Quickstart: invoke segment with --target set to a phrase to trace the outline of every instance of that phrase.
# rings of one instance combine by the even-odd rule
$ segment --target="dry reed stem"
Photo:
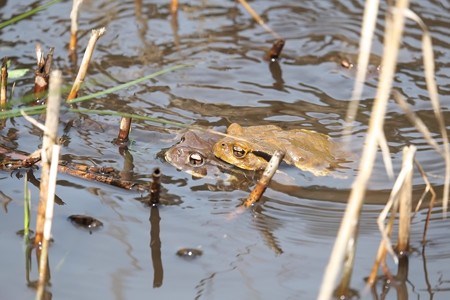
[[[52,156],[52,146],[57,143],[57,132],[59,120],[59,115],[61,94],[60,90],[61,86],[61,71],[56,70],[51,73],[51,84],[49,88],[49,93],[46,116],[45,126],[46,130],[44,132],[43,143],[41,153],[41,161],[42,165],[39,202],[36,225],[36,229],[35,246],[39,246],[42,242],[43,236],[43,229],[45,220],[46,202],[48,195],[49,178],[50,160]]]
[[[270,28],[258,14],[256,11],[254,11],[252,7],[244,0],[238,0],[240,3],[255,20],[261,26],[267,31],[272,34],[275,38],[280,39],[282,39],[282,37],[277,33]]]
[[[429,145],[430,145],[440,154],[444,157],[444,153],[437,143],[432,137],[430,132],[427,127],[424,123],[412,110],[410,106],[406,101],[404,97],[397,90],[393,90],[393,97],[397,103],[409,119],[411,122],[422,135]]]
[[[366,191],[367,184],[371,175],[376,155],[380,133],[383,129],[385,112],[395,70],[398,53],[403,30],[405,17],[403,13],[408,6],[409,0],[398,0],[396,3],[399,13],[394,13],[391,21],[389,15],[386,20],[384,43],[385,46],[383,55],[381,72],[375,100],[370,120],[368,132],[362,154],[359,167],[359,171],[353,185],[344,216],[339,229],[336,241],[334,245],[330,259],[325,271],[318,297],[321,300],[327,300],[331,299],[334,286],[340,273],[341,266],[347,252],[349,242],[355,242],[361,209]]]
[[[429,93],[432,106],[441,131],[443,142],[445,165],[445,174],[443,198],[443,205],[444,217],[446,217],[448,205],[450,186],[450,146],[444,119],[440,105],[436,82],[434,78],[435,71],[434,58],[431,36],[428,29],[421,19],[416,14],[410,10],[405,11],[407,17],[417,22],[423,31],[422,40],[422,49],[424,60],[425,79],[427,84],[427,88]]]
[[[402,168],[393,187],[389,198],[387,203],[382,211],[379,216],[377,222],[383,239],[385,244],[388,251],[393,257],[395,263],[398,263],[398,259],[396,255],[393,250],[392,245],[389,238],[388,231],[384,225],[384,221],[386,218],[389,211],[393,205],[397,205],[398,198],[404,185],[406,181],[413,169],[414,156],[416,151],[416,147],[412,145],[404,148],[406,152],[403,157],[403,161]]]
[[[40,254],[39,272],[39,276],[38,287],[36,297],[37,300],[43,299],[45,287],[47,282],[48,266],[48,249],[51,236],[51,231],[53,215],[54,207],[54,201],[56,189],[56,183],[60,149],[60,145],[53,145],[52,155],[51,162],[49,178],[48,195],[45,215],[44,230],[43,235],[42,250]]]
[[[73,0],[73,2],[72,9],[70,14],[71,24],[71,34],[69,46],[69,50],[72,52],[75,52],[77,47],[77,40],[78,24],[79,8],[83,1],[84,0]]]
[[[7,100],[7,79],[8,75],[7,66],[7,58],[3,58],[1,70],[0,89],[0,110],[4,110],[6,108]]]
[[[285,154],[286,153],[276,150],[269,162],[261,177],[258,181],[255,187],[250,194],[243,204],[244,207],[248,207],[254,204],[255,202],[259,201],[262,195],[266,189],[271,180],[278,168]]]
[[[424,198],[428,191],[431,193],[431,197],[428,209],[426,220],[424,226],[424,230],[422,240],[422,242],[425,246],[426,240],[426,236],[429,223],[431,217],[431,213],[435,203],[436,197],[436,193],[433,188],[426,175],[426,174],[421,165],[417,160],[415,160],[415,164],[422,176],[426,184],[426,188],[419,201],[415,210],[415,212],[417,212]]]
[[[355,119],[357,112],[359,103],[362,93],[367,71],[368,64],[370,56],[373,36],[374,31],[378,14],[379,0],[366,0],[365,5],[359,45],[359,51],[357,67],[357,73],[350,103],[346,115],[346,121],[347,125],[342,135],[348,140],[351,138],[352,124]]]
[[[402,186],[399,196],[399,228],[397,246],[397,252],[401,255],[405,255],[405,253],[409,251],[410,229],[411,218],[412,204],[412,179],[414,160],[414,156],[408,157],[407,153],[410,149],[404,148],[403,155],[403,161],[402,168],[408,168],[409,170],[405,175],[405,180]],[[409,157],[412,161],[407,161]]]
[[[67,101],[76,98],[80,87],[85,78],[86,74],[89,64],[91,58],[97,41],[106,31],[104,27],[97,30],[93,30],[82,60],[77,76],[68,97],[67,96]]]
[[[177,14],[179,5],[178,0],[171,0],[170,7],[170,11],[172,15]]]
[[[379,138],[378,143],[382,152],[382,155],[385,168],[386,172],[388,176],[391,181],[394,177],[394,173],[392,161],[387,141],[385,137],[384,131],[380,131],[380,135]]]
[[[131,122],[132,118],[128,117],[121,117],[118,136],[116,143],[118,143],[120,144],[128,142],[128,139],[131,126]]]

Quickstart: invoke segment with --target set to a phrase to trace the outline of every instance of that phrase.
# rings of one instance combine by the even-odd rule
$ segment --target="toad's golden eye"
[[[189,164],[194,167],[202,166],[205,162],[205,160],[203,156],[198,153],[193,153],[189,155]]]
[[[244,149],[239,146],[235,146],[237,145],[233,146],[233,155],[237,158],[243,158],[247,153]]]

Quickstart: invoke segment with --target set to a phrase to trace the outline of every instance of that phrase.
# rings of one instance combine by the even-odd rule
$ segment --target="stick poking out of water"
[[[84,80],[95,46],[98,39],[105,33],[106,29],[104,27],[97,30],[92,30],[92,34],[87,46],[76,78],[68,97],[67,100],[71,100],[77,97],[78,92],[80,87]]]
[[[83,1],[84,0],[73,0],[73,4],[72,9],[70,14],[71,24],[71,34],[69,46],[69,50],[72,54],[76,52],[77,44],[78,21],[79,12],[79,8]]]
[[[271,180],[278,168],[281,161],[286,153],[277,150],[273,155],[266,168],[262,176],[257,183],[255,187],[250,194],[243,204],[244,207],[248,207],[252,205],[256,202],[259,201],[262,195],[266,189]]]

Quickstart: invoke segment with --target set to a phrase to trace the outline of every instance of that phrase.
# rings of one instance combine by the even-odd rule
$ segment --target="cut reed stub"
[[[265,54],[264,59],[264,60],[269,61],[274,61],[278,60],[279,57],[285,44],[285,40],[283,39],[277,39],[273,44],[270,50]]]
[[[7,79],[8,75],[7,66],[7,59],[6,57],[2,59],[1,74],[1,78],[0,83],[1,81],[0,87],[1,85],[0,96],[0,110],[4,110],[6,108],[7,96]]]
[[[35,98],[36,102],[41,102],[43,95],[47,92],[48,88],[50,73],[53,59],[54,47],[50,48],[50,49],[45,59],[44,57],[44,53],[42,49],[40,44],[36,44],[37,68],[35,72],[35,83],[34,90]]]
[[[152,182],[150,188],[150,204],[154,206],[155,205],[159,204],[160,200],[160,182],[161,172],[159,168],[155,168],[152,174]]]
[[[115,141],[116,144],[125,144],[127,143],[129,139],[128,139],[131,126],[131,121],[133,120],[129,117],[122,117],[120,123],[119,131],[117,139]]]

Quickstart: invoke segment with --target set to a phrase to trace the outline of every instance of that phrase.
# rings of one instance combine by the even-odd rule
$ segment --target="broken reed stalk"
[[[273,35],[276,39],[282,39],[282,37],[277,33],[271,29],[251,6],[244,0],[238,0],[240,3],[254,19],[255,21],[267,31]]]
[[[402,186],[399,197],[399,228],[397,246],[397,253],[401,256],[406,255],[409,251],[410,229],[411,220],[412,204],[412,176],[413,172],[414,156],[412,156],[410,161],[407,161],[408,157],[408,151],[415,151],[414,148],[410,150],[408,148],[404,148],[403,155],[403,164],[402,168],[409,168],[405,176],[405,180]],[[408,164],[412,165],[409,167],[406,165]]]
[[[328,300],[332,298],[333,290],[336,283],[350,243],[355,243],[357,238],[356,235],[359,223],[359,218],[363,203],[367,185],[372,172],[376,155],[381,132],[383,127],[386,108],[395,71],[399,47],[403,31],[405,18],[404,11],[408,8],[409,0],[398,0],[396,3],[396,10],[391,14],[387,13],[384,40],[385,46],[382,61],[382,67],[379,82],[370,120],[368,132],[359,165],[359,171],[353,185],[348,202],[336,239],[329,262],[324,273],[318,298],[320,300]]]
[[[48,260],[48,250],[51,237],[51,232],[54,206],[54,202],[56,187],[57,171],[59,160],[60,146],[55,144],[52,147],[52,154],[49,178],[48,194],[44,226],[42,248],[40,255],[39,268],[39,276],[38,287],[36,297],[37,300],[43,299],[45,289],[49,276],[48,277],[49,272],[48,267],[49,267]]]
[[[173,15],[177,14],[178,10],[179,4],[178,0],[171,0],[170,7],[170,11],[172,15]]]
[[[42,165],[40,189],[38,210],[37,214],[36,229],[35,246],[39,247],[42,243],[45,218],[46,204],[48,196],[49,180],[50,160],[52,156],[52,146],[57,143],[57,132],[58,128],[60,107],[61,91],[61,72],[58,70],[54,70],[51,74],[49,93],[47,104],[47,110],[46,115],[45,128],[41,153],[41,161]]]
[[[42,46],[38,43],[36,46],[37,68],[35,72],[35,84],[34,89],[35,101],[39,101],[48,90],[49,78],[53,60],[53,56],[54,48],[50,48],[50,49],[45,59],[44,56],[44,51],[42,50]]]
[[[121,117],[120,123],[118,136],[116,140],[116,144],[123,144],[128,142],[129,133],[131,128],[131,124],[132,118],[128,117]]]
[[[426,219],[424,226],[424,230],[422,240],[422,244],[425,245],[426,241],[427,230],[431,216],[432,208],[433,210],[436,199],[436,193],[433,188],[427,176],[420,163],[416,160],[415,159],[415,164],[421,174],[421,175],[425,182],[426,186],[425,190],[423,194],[418,202],[415,212],[417,212],[422,203],[423,200],[427,193],[430,192],[431,196]]]
[[[285,154],[284,152],[277,150],[273,155],[268,164],[261,177],[258,181],[255,187],[250,194],[243,204],[244,207],[249,207],[259,200],[266,189],[279,166],[279,165]]]
[[[41,157],[42,157],[42,168],[40,190],[40,197],[36,229],[35,246],[42,246],[41,251],[37,248],[36,253],[38,254],[39,266],[39,275],[38,288],[36,296],[37,300],[43,299],[44,291],[48,281],[48,248],[50,237],[51,226],[56,185],[57,170],[59,159],[59,147],[56,142],[59,119],[59,114],[61,98],[61,84],[62,82],[60,70],[54,70],[51,74],[45,126]]]
[[[77,48],[77,40],[78,24],[79,8],[83,1],[84,0],[73,0],[73,2],[72,9],[70,14],[71,24],[71,33],[69,46],[69,50],[71,53],[75,53]]]
[[[67,101],[71,100],[77,97],[78,92],[84,80],[89,64],[91,58],[97,41],[105,32],[105,28],[104,27],[97,30],[93,30],[82,60],[78,73],[71,90],[67,98]]]
[[[0,88],[0,110],[4,110],[6,108],[7,100],[7,79],[8,75],[7,66],[7,58],[3,58],[2,63],[1,71]]]
[[[153,206],[159,204],[160,200],[160,182],[161,172],[159,168],[155,168],[152,174],[152,182],[150,188],[150,204]]]
[[[450,187],[450,148],[448,136],[444,118],[440,104],[435,76],[434,55],[431,36],[428,29],[421,19],[413,12],[407,9],[406,13],[407,17],[412,19],[417,22],[423,31],[422,40],[422,47],[424,66],[426,84],[435,116],[441,132],[445,164],[445,177],[444,181],[443,204],[444,217],[446,217],[448,206]]]
[[[397,213],[399,205],[403,205],[402,212],[402,216],[400,221],[405,223],[400,223],[399,232],[399,240],[401,239],[404,249],[407,249],[409,245],[409,236],[411,204],[409,204],[409,213],[405,212],[408,206],[399,202],[408,200],[400,198],[407,198],[409,192],[409,201],[411,201],[412,193],[412,185],[411,185],[414,157],[416,150],[415,146],[404,147],[404,150],[402,168],[395,182],[388,200],[383,210],[380,214],[377,221],[382,238],[374,265],[371,273],[369,277],[368,284],[372,284],[375,282],[379,263],[386,265],[385,261],[385,257],[388,251],[392,255],[395,262],[398,263],[398,258],[393,250],[390,238],[395,216]],[[391,215],[389,223],[384,227],[384,221],[391,209]],[[405,220],[405,214],[408,215],[409,220]],[[400,238],[400,226],[402,231]],[[406,193],[402,190],[406,188]]]
[[[350,103],[349,104],[346,115],[346,123],[347,125],[344,129],[343,136],[348,142],[351,137],[352,125],[355,119],[364,84],[366,77],[371,50],[373,35],[375,28],[377,16],[378,16],[379,0],[367,0],[365,4],[361,34],[358,53],[357,72],[354,86]]]

